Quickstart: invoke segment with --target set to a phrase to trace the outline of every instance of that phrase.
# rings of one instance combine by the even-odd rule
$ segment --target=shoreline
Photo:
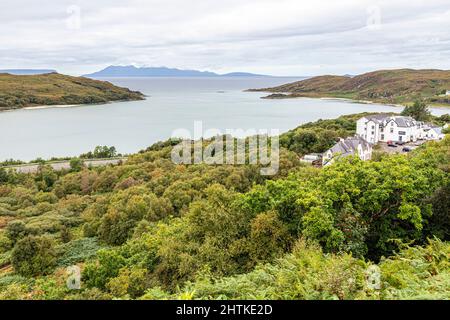
[[[67,108],[82,107],[87,106],[91,106],[106,105],[114,103],[128,102],[141,101],[147,100],[148,95],[147,97],[146,95],[143,99],[139,100],[123,100],[111,101],[100,103],[79,104],[59,105],[44,105],[30,106],[19,108],[14,108],[10,109],[0,110],[0,113],[5,112],[9,112],[23,110],[39,110],[55,108],[62,108],[60,109]]]
[[[358,100],[349,98],[333,97],[325,97],[303,96],[288,96],[292,93],[285,92],[287,93],[280,93],[286,95],[283,97],[270,97],[270,95],[266,96],[262,96],[261,99],[281,100],[286,99],[300,99],[304,98],[309,99],[328,100],[333,101],[343,101],[353,103],[366,104],[377,105],[381,105],[404,108],[405,106],[406,105],[388,103],[378,102],[367,100]],[[440,107],[445,108],[450,108],[450,106],[445,106],[443,105]],[[266,93],[271,93],[269,92],[263,92]],[[437,106],[431,106],[434,107],[439,107]]]
[[[33,106],[21,108],[23,110],[32,110],[37,109],[37,110],[41,109],[58,108],[68,108],[80,106],[83,106],[83,104],[75,104],[71,105],[45,105]],[[17,110],[21,110],[19,109],[14,109]]]
[[[45,105],[31,106],[20,108],[14,108],[10,109],[0,110],[0,113],[7,112],[11,112],[23,110],[28,110],[26,111],[33,110],[41,110],[55,108],[71,108],[76,107],[87,106],[91,104],[74,104],[72,105]]]
[[[352,103],[380,105],[405,108],[407,105],[390,103],[378,102],[367,100],[359,100],[348,98],[335,97],[303,96],[291,96],[292,93],[287,92],[279,93],[285,95],[281,97],[271,97],[272,93],[269,91],[265,92],[261,91],[247,91],[250,92],[262,92],[270,95],[259,97],[262,99],[276,100],[291,99],[299,99],[303,98],[314,99],[326,100],[345,101]],[[431,104],[427,107],[431,108],[450,109],[450,105],[441,105],[443,104],[437,105]]]
[[[395,107],[399,107],[404,108],[405,106],[406,105],[388,103],[376,102],[368,100],[358,100],[347,98],[341,98],[335,97],[337,98],[329,97],[320,97],[317,99],[326,100],[332,100],[345,101],[353,103],[365,104],[378,105],[382,105]]]

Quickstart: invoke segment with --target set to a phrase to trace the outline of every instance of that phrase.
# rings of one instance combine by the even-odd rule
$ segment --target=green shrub
[[[148,289],[148,271],[145,269],[137,268],[127,269],[129,268],[124,268],[119,271],[118,276],[114,278],[110,279],[106,286],[109,291],[116,297],[121,297],[128,296],[134,299],[143,295],[146,289]]]
[[[431,240],[427,246],[421,247],[405,247],[397,254],[382,261],[379,265],[381,270],[383,286],[382,298],[387,299],[415,299],[450,300],[450,243],[437,240]]]
[[[4,253],[8,251],[12,248],[13,244],[13,242],[3,233],[5,232],[1,232],[0,235],[0,254]]]
[[[33,276],[43,275],[51,273],[56,265],[57,254],[52,240],[46,237],[27,236],[17,242],[12,251],[11,262],[16,272],[21,275],[30,277]]]
[[[33,282],[33,280],[19,275],[12,275],[8,274],[8,275],[0,277],[0,289],[3,289],[13,284],[21,285],[25,285],[30,286]]]
[[[82,160],[78,158],[72,158],[70,161],[70,165],[71,171],[76,172],[81,171],[84,165]]]
[[[126,259],[119,254],[117,250],[109,250],[103,249],[98,251],[97,255],[98,257],[98,263],[94,262],[87,265],[83,272],[82,279],[86,284],[89,288],[95,287],[103,289],[107,286],[106,285],[110,279],[118,276],[120,269],[126,265]]]
[[[84,238],[71,241],[58,247],[58,251],[62,252],[62,255],[58,258],[57,265],[60,267],[73,265],[77,263],[86,261],[95,257],[100,247],[96,238]]]
[[[6,235],[13,244],[14,244],[19,240],[26,236],[28,233],[25,222],[18,220],[15,221],[11,221],[7,224],[6,229]]]

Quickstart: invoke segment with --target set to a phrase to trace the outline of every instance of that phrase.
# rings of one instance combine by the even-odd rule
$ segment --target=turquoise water
[[[40,157],[47,159],[52,157],[75,156],[93,149],[97,145],[115,146],[119,152],[126,153],[136,152],[149,146],[155,142],[168,139],[175,130],[182,128],[193,131],[194,121],[203,121],[203,129],[216,128],[225,133],[225,129],[277,129],[284,132],[306,122],[335,117],[346,114],[365,112],[400,112],[399,108],[390,106],[352,103],[345,101],[302,98],[298,99],[274,100],[259,99],[265,93],[251,93],[242,91],[249,88],[267,87],[298,80],[289,78],[116,78],[107,80],[115,84],[138,90],[148,95],[146,101],[112,103],[103,105],[89,105],[66,108],[55,108],[28,110],[20,110],[0,113],[0,160],[12,159],[30,160]],[[432,109],[433,113],[438,115],[449,112],[444,109]]]

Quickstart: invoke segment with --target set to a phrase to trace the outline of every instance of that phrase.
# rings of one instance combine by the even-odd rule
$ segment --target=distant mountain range
[[[56,73],[56,70],[46,69],[5,69],[1,70],[0,68],[0,73],[5,73],[15,75],[36,75],[43,74]]]
[[[182,70],[173,68],[161,67],[141,67],[141,68],[133,66],[110,66],[98,72],[85,75],[83,76],[92,78],[111,77],[271,77],[267,75],[263,75],[242,72],[238,72],[223,74],[218,74],[213,72],[193,70]]]

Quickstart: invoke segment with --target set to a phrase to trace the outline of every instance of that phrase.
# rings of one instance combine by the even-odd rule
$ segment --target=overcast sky
[[[78,75],[95,71],[110,65],[164,66],[221,72],[242,71],[279,75],[353,74],[384,68],[431,68],[450,69],[450,0],[444,0],[307,0],[94,0],[0,0],[0,69],[15,68],[51,68],[63,73]]]

